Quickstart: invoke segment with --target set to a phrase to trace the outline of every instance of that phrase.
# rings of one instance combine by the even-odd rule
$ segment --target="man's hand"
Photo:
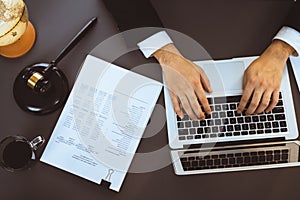
[[[212,92],[209,81],[204,71],[199,67],[189,60],[183,57],[176,48],[173,44],[169,44],[154,53],[153,55],[158,61],[161,64],[164,76],[171,98],[175,111],[179,117],[183,118],[183,114],[181,106],[189,116],[191,119],[195,120],[198,118],[205,119],[205,112],[210,115],[211,111],[204,89],[208,92]],[[198,98],[202,106],[199,105]]]
[[[252,62],[245,72],[243,80],[243,95],[239,104],[238,109],[239,113],[243,112],[247,103],[251,100],[248,109],[246,110],[246,114],[256,114],[264,112],[270,112],[276,105],[278,101],[280,87],[284,66],[288,58],[295,50],[285,42],[278,40],[274,40],[271,44],[263,53],[259,58]]]

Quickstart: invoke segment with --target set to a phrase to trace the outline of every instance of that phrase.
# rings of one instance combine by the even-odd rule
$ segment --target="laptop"
[[[225,60],[211,61],[200,61],[195,63],[204,69],[210,81],[213,90],[213,94],[206,94],[212,110],[212,115],[206,115],[206,120],[192,120],[185,114],[183,119],[178,118],[174,110],[167,87],[164,88],[167,123],[169,145],[171,149],[171,157],[176,175],[184,175],[223,172],[263,169],[296,166],[300,166],[299,157],[299,150],[300,142],[295,140],[298,136],[298,130],[289,79],[287,66],[284,70],[280,92],[280,96],[279,101],[275,108],[269,113],[263,113],[256,115],[237,114],[236,110],[242,94],[242,87],[243,73],[247,67],[256,57],[244,57]]]

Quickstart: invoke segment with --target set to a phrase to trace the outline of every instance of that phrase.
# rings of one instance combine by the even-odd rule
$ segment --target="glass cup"
[[[36,159],[35,152],[44,142],[45,140],[42,136],[38,136],[34,138],[34,139],[30,141],[24,137],[22,136],[9,136],[5,138],[0,142],[0,163],[1,167],[8,171],[15,172],[15,171],[19,171],[27,169],[33,164]]]
[[[28,10],[23,0],[2,0],[0,3],[0,55],[5,57],[12,58],[16,58],[22,56],[28,52],[33,46],[35,41],[36,35],[35,31],[34,26],[30,23],[28,15]]]

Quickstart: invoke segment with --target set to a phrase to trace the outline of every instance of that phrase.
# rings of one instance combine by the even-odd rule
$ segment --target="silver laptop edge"
[[[288,141],[284,142],[264,143],[260,143],[260,145],[266,144],[275,146],[265,147],[261,148],[250,145],[239,145],[239,147],[250,147],[255,148],[256,152],[257,151],[261,150],[265,151],[269,149],[276,150],[276,149],[280,149],[280,146],[278,147],[274,145],[287,144],[286,145],[290,152],[289,155],[289,161],[288,163],[261,165],[248,166],[240,167],[221,168],[211,169],[198,170],[186,171],[184,170],[180,161],[180,157],[182,156],[184,152],[189,152],[185,150],[177,150],[171,151],[171,156],[173,163],[175,174],[180,175],[204,174],[209,173],[230,172],[239,171],[255,170],[262,169],[280,168],[287,167],[300,166],[299,157],[299,148],[300,142],[298,141]],[[224,151],[220,148],[215,152],[222,153],[224,152],[229,153],[240,152],[244,150],[237,150],[233,148],[232,150],[228,150]],[[291,144],[297,143],[297,146]],[[190,150],[188,151],[192,151],[194,150]],[[243,149],[246,150],[248,149]]]

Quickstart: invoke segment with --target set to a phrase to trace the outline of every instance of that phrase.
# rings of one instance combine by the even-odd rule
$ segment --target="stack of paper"
[[[86,59],[60,117],[57,123],[41,159],[41,161],[49,164],[99,184],[104,180],[111,183],[110,189],[119,191],[142,136],[160,93],[162,87],[161,83],[111,64],[89,55]]]

